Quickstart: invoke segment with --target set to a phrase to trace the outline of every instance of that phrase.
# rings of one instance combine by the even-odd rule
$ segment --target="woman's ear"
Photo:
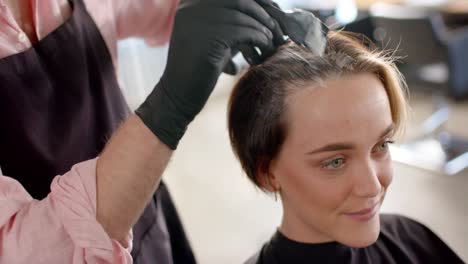
[[[271,167],[272,161],[270,161],[262,160],[257,168],[257,182],[259,186],[260,187],[265,190],[272,193],[276,192],[280,190],[280,186],[275,176],[272,172]]]

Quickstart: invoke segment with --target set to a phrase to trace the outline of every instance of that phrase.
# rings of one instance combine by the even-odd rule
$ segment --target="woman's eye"
[[[324,163],[322,167],[328,169],[338,169],[343,166],[344,162],[345,164],[345,159],[343,158],[337,158],[332,160],[331,160]]]
[[[383,142],[379,145],[378,146],[378,151],[381,152],[387,152],[389,148],[389,144],[393,144],[394,142],[395,141],[387,140]]]

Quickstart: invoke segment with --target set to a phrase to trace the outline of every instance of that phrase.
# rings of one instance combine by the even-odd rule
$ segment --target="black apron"
[[[24,52],[10,56],[0,60],[0,166],[4,174],[18,180],[35,199],[45,198],[50,191],[50,185],[53,177],[66,172],[76,163],[96,157],[102,150],[106,142],[117,127],[128,116],[130,112],[119,87],[110,53],[96,25],[86,10],[83,0],[69,1],[73,11],[72,16],[63,24],[53,32]],[[144,213],[134,228],[134,246],[132,254],[136,263],[196,263],[176,211],[166,187],[162,183]]]

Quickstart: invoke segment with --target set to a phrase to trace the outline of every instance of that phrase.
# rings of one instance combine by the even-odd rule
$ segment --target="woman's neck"
[[[18,25],[21,29],[28,37],[32,43],[38,42],[37,37],[35,30],[35,27],[33,17],[32,5],[30,0],[4,0],[4,2],[12,14],[14,18]]]
[[[305,223],[298,215],[288,210],[283,206],[283,216],[281,224],[279,230],[283,235],[289,239],[297,242],[306,243],[322,243],[331,242],[334,240],[322,233],[309,224]]]

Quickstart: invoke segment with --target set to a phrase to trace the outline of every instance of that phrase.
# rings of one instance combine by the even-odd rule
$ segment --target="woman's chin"
[[[380,226],[379,215],[377,214],[372,220],[366,223],[354,224],[347,226],[347,232],[343,232],[342,235],[338,235],[339,237],[337,241],[345,245],[356,248],[368,247],[376,242],[379,236],[380,230]]]
[[[378,235],[374,236],[363,236],[359,238],[348,241],[348,243],[342,243],[350,247],[357,248],[362,248],[370,246],[376,242],[378,238]]]

